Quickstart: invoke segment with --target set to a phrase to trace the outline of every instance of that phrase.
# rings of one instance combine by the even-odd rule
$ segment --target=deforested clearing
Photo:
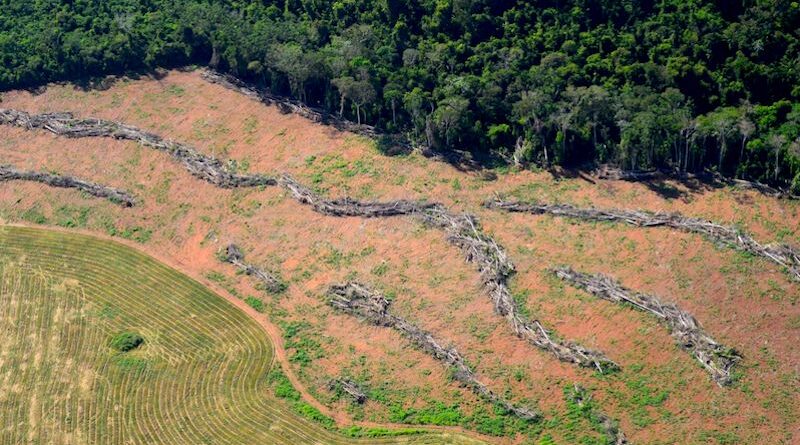
[[[31,182],[0,182],[0,218],[4,222],[66,227],[123,239],[234,299],[262,304],[263,313],[247,313],[271,327],[276,351],[274,365],[268,339],[246,315],[224,305],[216,318],[198,308],[227,304],[173,299],[168,306],[176,325],[148,332],[146,323],[118,314],[114,320],[129,320],[125,326],[99,324],[83,333],[80,341],[106,345],[109,337],[128,329],[142,334],[145,343],[128,353],[186,368],[188,385],[214,379],[214,390],[233,391],[237,379],[191,373],[205,353],[229,359],[238,374],[254,378],[238,399],[219,397],[207,406],[199,399],[194,420],[162,405],[181,401],[163,386],[137,385],[136,397],[164,393],[163,404],[120,404],[138,414],[125,418],[109,406],[89,402],[80,390],[105,383],[115,395],[139,381],[131,377],[106,382],[76,362],[60,368],[77,387],[62,389],[82,412],[63,425],[44,415],[26,417],[32,406],[42,406],[50,382],[29,372],[18,385],[6,385],[5,399],[22,402],[20,390],[40,392],[24,400],[26,433],[2,432],[14,438],[60,430],[75,442],[94,442],[90,432],[74,433],[83,420],[104,414],[114,435],[125,425],[158,428],[167,443],[181,420],[202,429],[240,421],[254,438],[332,443],[345,437],[317,422],[302,423],[301,432],[314,440],[290,436],[299,429],[260,418],[294,401],[275,396],[275,380],[267,377],[279,363],[287,375],[339,425],[406,425],[413,429],[435,424],[476,432],[491,443],[538,443],[545,434],[560,444],[603,439],[590,418],[573,415],[574,404],[564,393],[577,385],[590,390],[593,405],[617,423],[631,443],[791,443],[798,439],[800,400],[796,363],[800,363],[800,286],[771,261],[715,245],[698,234],[503,212],[484,208],[481,203],[495,196],[589,207],[672,212],[741,228],[760,241],[800,245],[800,204],[748,191],[666,180],[658,184],[584,179],[541,172],[496,170],[497,180],[414,154],[388,158],[368,139],[305,120],[203,80],[198,72],[169,72],[159,79],[120,80],[104,91],[85,91],[69,85],[52,86],[36,95],[23,91],[4,93],[2,106],[34,113],[70,111],[75,115],[124,122],[216,157],[242,174],[289,175],[321,196],[366,201],[402,200],[441,203],[452,211],[475,214],[484,232],[502,245],[516,268],[508,288],[527,319],[536,320],[562,338],[602,352],[621,369],[608,375],[567,364],[519,339],[486,297],[483,280],[442,231],[407,217],[369,218],[327,216],[299,203],[282,187],[222,189],[194,177],[168,155],[130,142],[102,138],[66,139],[43,132],[0,125],[0,158],[21,170],[61,172],[133,193],[138,205],[126,209],[107,201]],[[390,331],[366,325],[328,308],[324,296],[328,284],[353,280],[368,283],[392,300],[392,311],[439,338],[453,341],[489,387],[536,405],[544,417],[539,425],[524,430],[450,377],[438,362],[400,340]],[[720,389],[656,320],[566,286],[548,271],[556,265],[613,276],[632,289],[662,297],[695,316],[720,344],[735,348],[743,356],[731,386]],[[47,254],[36,249],[10,256],[16,238],[3,235],[4,287],[24,285],[30,305],[9,293],[6,315],[50,318],[52,325],[87,324],[104,307],[94,308],[92,298],[111,298],[100,284],[69,287],[52,272],[20,273],[21,265]],[[247,264],[278,275],[287,283],[284,293],[269,293],[255,287],[257,282],[220,259],[231,242],[243,248]],[[24,362],[67,360],[44,339],[49,332],[40,332]],[[332,379],[353,381],[368,394],[363,405],[328,388]],[[75,258],[119,269],[126,259],[99,261],[100,251],[73,252]],[[159,291],[158,277],[142,271],[137,285]],[[180,354],[161,343],[170,336],[187,341]],[[242,350],[262,351],[247,361],[237,355]],[[224,347],[203,350],[208,339]],[[230,332],[215,323],[231,322]],[[141,305],[144,297],[125,302]]]

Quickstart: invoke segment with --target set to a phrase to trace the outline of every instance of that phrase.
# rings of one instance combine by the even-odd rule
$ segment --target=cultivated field
[[[5,226],[0,229],[0,322],[2,333],[0,416],[0,443],[101,444],[243,444],[358,443],[301,418],[275,399],[267,376],[275,364],[269,338],[254,320],[198,283],[126,246],[86,236],[38,229]],[[142,346],[126,353],[109,347],[110,338],[122,331],[136,331],[145,338]],[[420,435],[368,440],[372,443],[473,443],[464,439]]]
[[[366,200],[419,199],[441,202],[454,212],[466,211],[477,215],[485,232],[503,246],[517,270],[509,279],[511,294],[527,318],[538,320],[556,336],[602,352],[621,367],[619,371],[605,375],[561,361],[515,336],[508,322],[496,313],[474,264],[464,261],[463,251],[449,243],[444,231],[405,216],[373,219],[325,216],[298,202],[282,187],[221,189],[196,178],[167,154],[131,142],[102,138],[68,139],[41,131],[0,125],[0,158],[17,168],[74,176],[131,192],[138,202],[130,209],[74,191],[25,182],[0,183],[0,221],[83,230],[124,240],[163,260],[229,299],[253,307],[247,314],[231,311],[237,330],[252,325],[254,337],[261,335],[251,317],[268,330],[286,376],[259,379],[261,396],[240,405],[256,407],[253,422],[228,414],[240,404],[221,397],[193,416],[226,419],[223,425],[256,425],[254,434],[270,434],[268,421],[260,420],[275,406],[292,417],[304,415],[294,405],[300,401],[320,410],[313,431],[356,424],[366,428],[387,425],[460,427],[498,444],[603,443],[598,421],[570,399],[575,383],[589,389],[594,407],[616,420],[633,444],[794,444],[800,437],[800,285],[772,261],[715,244],[700,235],[665,229],[488,210],[482,204],[498,195],[511,199],[623,209],[676,212],[745,229],[761,242],[800,244],[800,204],[715,184],[686,181],[635,183],[498,168],[491,172],[467,171],[417,155],[385,156],[370,140],[313,123],[202,80],[197,72],[170,72],[158,77],[119,81],[103,92],[59,84],[36,94],[21,91],[4,94],[1,106],[35,113],[60,111],[125,122],[220,158],[242,173],[289,174],[323,196]],[[516,404],[532,406],[543,414],[541,421],[525,425],[500,413],[453,378],[444,366],[388,328],[372,326],[329,308],[325,296],[329,284],[347,281],[361,281],[392,300],[392,312],[455,347],[486,386]],[[559,265],[615,277],[624,285],[673,303],[696,318],[710,337],[742,354],[730,386],[720,387],[654,316],[594,297],[559,280],[548,270]],[[241,246],[246,262],[273,273],[288,285],[283,293],[267,292],[220,257],[229,242]],[[184,320],[173,329],[200,331],[215,322],[189,305],[175,306],[169,320]],[[367,389],[368,400],[361,406],[328,386],[336,378],[350,378]],[[287,399],[274,394],[287,380],[296,386]],[[261,377],[269,373],[269,348],[265,351]],[[129,326],[109,326],[103,333],[106,337]],[[153,352],[148,342],[131,356]],[[324,434],[315,440],[329,444],[336,436]],[[164,434],[180,434],[183,430],[166,425]],[[258,366],[258,360],[237,362],[239,366]],[[212,329],[215,335],[227,336],[227,329]],[[83,250],[76,257],[94,262]]]

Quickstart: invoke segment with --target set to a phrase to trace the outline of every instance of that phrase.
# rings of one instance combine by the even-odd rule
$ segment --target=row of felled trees
[[[628,169],[664,168],[694,172],[712,169],[726,175],[800,188],[798,109],[800,102],[800,71],[798,67],[800,8],[796,2],[706,1],[664,0],[655,3],[608,0],[525,1],[459,0],[174,0],[79,2],[31,1],[4,4],[0,29],[0,89],[34,86],[53,80],[79,80],[93,76],[191,64],[208,65],[347,118],[409,135],[415,142],[439,151],[466,150],[480,158],[543,165],[578,165],[611,162]]]

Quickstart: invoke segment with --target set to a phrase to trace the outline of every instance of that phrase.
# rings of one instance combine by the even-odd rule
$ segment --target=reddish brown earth
[[[26,183],[0,183],[0,218],[15,223],[39,213],[52,225],[78,225],[95,234],[141,226],[153,234],[140,248],[197,278],[244,308],[268,330],[294,383],[336,419],[386,423],[388,406],[371,400],[363,410],[333,399],[326,382],[343,371],[371,373],[369,381],[402,405],[420,407],[434,400],[460,404],[467,413],[485,404],[448,379],[444,368],[389,330],[367,326],[347,316],[334,313],[324,304],[324,290],[329,283],[355,277],[395,296],[395,310],[441,338],[452,341],[490,387],[533,402],[549,416],[564,416],[563,388],[576,382],[594,390],[594,397],[608,414],[617,419],[635,444],[794,443],[800,439],[800,287],[771,263],[716,246],[697,236],[669,231],[577,222],[540,216],[501,213],[481,208],[481,202],[499,192],[525,198],[589,205],[675,211],[744,227],[765,242],[780,239],[800,246],[800,205],[747,192],[701,187],[695,190],[669,181],[660,194],[646,185],[613,181],[592,183],[580,178],[556,180],[548,173],[501,172],[496,182],[414,155],[390,159],[378,153],[369,141],[288,115],[201,80],[197,72],[171,72],[161,80],[121,81],[106,91],[80,91],[71,86],[54,86],[38,96],[25,92],[5,93],[2,106],[35,112],[60,111],[124,121],[192,145],[209,154],[249,164],[249,172],[286,172],[332,196],[348,195],[366,199],[426,198],[478,214],[485,229],[506,248],[518,269],[511,291],[527,294],[527,310],[562,336],[602,350],[624,367],[619,374],[603,378],[558,361],[512,336],[506,323],[494,314],[475,271],[439,232],[402,217],[371,220],[326,217],[296,203],[280,189],[221,190],[192,177],[166,155],[131,143],[104,139],[67,140],[36,131],[0,127],[0,159],[17,167],[54,170],[129,190],[142,199],[142,206],[126,209],[70,191]],[[627,286],[659,295],[691,312],[718,341],[743,353],[742,379],[731,388],[718,388],[656,321],[644,314],[597,300],[550,277],[547,268],[564,263],[582,271],[610,273]],[[215,258],[215,251],[233,241],[245,248],[246,260],[277,271],[291,284],[284,295],[270,298],[252,287],[252,282]],[[278,324],[303,320],[309,323],[309,335],[321,341],[325,355],[304,366],[287,361],[295,352],[285,349]],[[250,310],[233,294],[261,296],[270,308],[270,317]],[[667,392],[659,406],[643,406],[641,398]],[[563,428],[544,428],[560,443],[568,443]],[[501,439],[497,443],[524,442],[525,438]]]

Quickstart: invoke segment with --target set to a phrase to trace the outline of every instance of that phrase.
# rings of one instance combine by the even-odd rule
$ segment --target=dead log
[[[11,166],[5,165],[0,167],[0,181],[19,180],[39,182],[50,186],[64,188],[74,188],[93,196],[107,199],[122,206],[129,207],[134,206],[136,202],[132,195],[125,191],[72,177],[33,171],[25,171],[19,170]]]
[[[800,199],[800,197],[787,190],[777,188],[755,181],[726,177],[716,172],[707,171],[696,174],[667,169],[655,170],[625,170],[607,165],[603,165],[593,171],[594,176],[601,180],[619,180],[631,182],[645,182],[657,179],[671,179],[679,181],[692,180],[715,183],[745,190],[753,190],[766,196],[781,199],[793,200]]]
[[[446,364],[453,372],[454,378],[472,389],[476,394],[494,404],[500,405],[507,411],[524,420],[535,420],[540,417],[540,413],[528,408],[515,405],[491,391],[487,386],[478,380],[473,371],[454,347],[444,347],[441,342],[434,338],[431,334],[390,312],[390,302],[381,295],[360,284],[351,282],[346,284],[332,285],[328,291],[328,301],[331,306],[343,312],[360,318],[374,325],[393,328],[419,348],[436,359]]]
[[[240,248],[234,244],[227,245],[225,256],[225,260],[229,263],[234,265],[241,270],[247,275],[252,276],[258,280],[264,285],[266,290],[273,293],[279,293],[285,290],[286,286],[279,278],[250,264],[244,262],[244,256]]]
[[[610,444],[617,445],[628,445],[630,444],[625,435],[620,429],[618,423],[603,413],[595,409],[591,403],[591,397],[586,389],[579,385],[575,384],[573,390],[569,392],[569,400],[584,409],[588,406],[589,408],[587,414],[602,427],[603,431],[608,439]]]
[[[594,175],[599,179],[604,180],[618,180],[634,182],[645,181],[651,180],[661,176],[661,172],[657,170],[625,170],[607,165],[603,165],[594,171]]]
[[[343,392],[353,399],[356,403],[361,404],[365,403],[367,399],[367,394],[362,390],[358,384],[349,379],[333,379],[329,384],[329,389],[333,391],[341,390]]]
[[[702,235],[715,242],[762,257],[777,264],[786,269],[795,280],[800,280],[800,251],[786,244],[772,244],[762,245],[746,233],[734,227],[722,225],[703,219],[687,217],[677,213],[655,213],[633,210],[582,208],[567,204],[549,204],[527,203],[497,199],[484,204],[489,208],[494,208],[514,212],[549,215],[591,221],[618,221],[640,227],[664,226],[683,231]]]
[[[26,112],[9,109],[0,109],[0,123],[30,129],[44,129],[54,134],[70,138],[103,137],[133,141],[145,146],[169,153],[174,158],[181,162],[190,173],[199,178],[223,188],[248,187],[267,185],[276,185],[277,181],[273,178],[262,175],[242,175],[232,171],[216,158],[204,155],[187,145],[167,140],[157,135],[139,129],[135,127],[112,121],[91,118],[81,119],[74,118],[71,113],[49,113],[33,115]]]
[[[363,202],[347,198],[331,200],[324,199],[314,192],[296,181],[288,175],[283,175],[277,183],[288,190],[294,199],[301,203],[310,205],[319,213],[332,216],[355,216],[368,218],[377,217],[383,217],[415,214],[431,208],[437,207],[440,205],[404,200],[400,200],[384,202]]]
[[[692,315],[678,308],[675,304],[662,302],[658,297],[633,291],[623,286],[612,278],[601,274],[588,274],[575,271],[567,267],[560,267],[552,270],[555,275],[570,284],[602,299],[616,303],[628,303],[638,309],[653,314],[666,325],[679,347],[690,353],[711,375],[713,380],[722,387],[732,382],[732,368],[743,358],[734,350],[719,344],[703,330]]]

